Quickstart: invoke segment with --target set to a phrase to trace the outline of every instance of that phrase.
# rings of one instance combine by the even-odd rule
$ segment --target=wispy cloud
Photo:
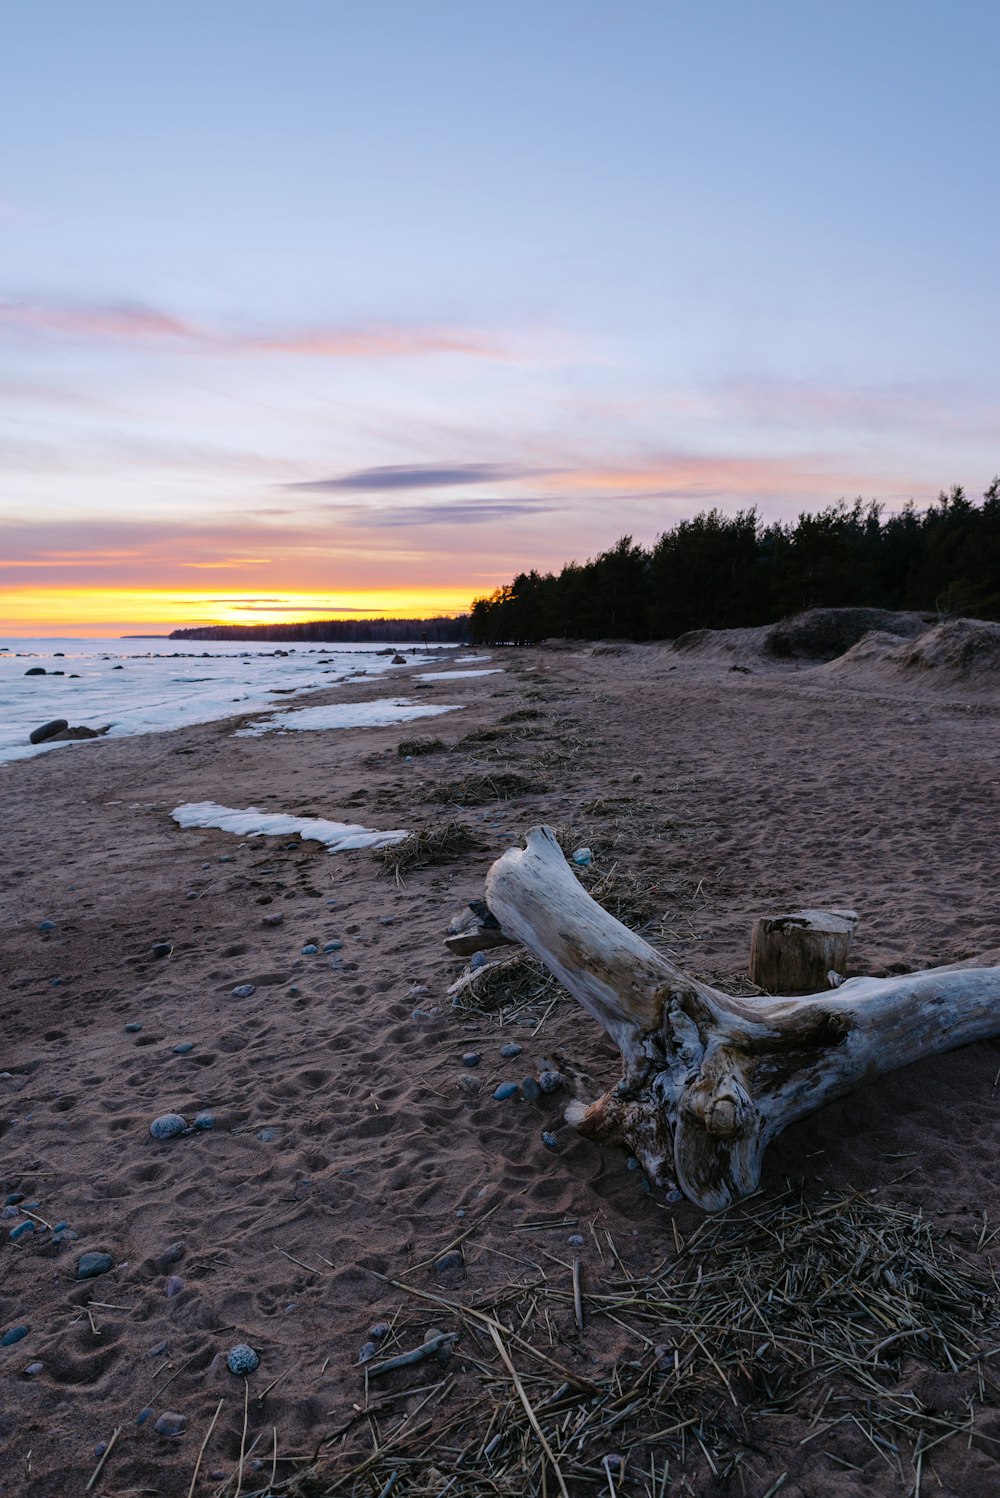
[[[436,488],[460,485],[468,486],[506,483],[553,471],[492,462],[388,465],[357,470],[335,477],[290,483],[283,486],[288,489],[323,492],[377,492],[398,490]]]
[[[282,355],[331,359],[390,359],[451,355],[506,362],[513,358],[510,346],[493,335],[475,330],[428,325],[394,324],[328,325],[282,328],[219,328],[189,320],[144,303],[80,303],[28,300],[0,302],[0,325],[21,332],[65,339],[120,343],[143,342],[217,356],[242,357]]]
[[[399,505],[352,509],[346,513],[338,509],[337,514],[353,524],[388,528],[414,526],[486,524],[547,512],[556,507],[552,501],[525,499],[512,501],[474,500],[448,501],[438,504]]]

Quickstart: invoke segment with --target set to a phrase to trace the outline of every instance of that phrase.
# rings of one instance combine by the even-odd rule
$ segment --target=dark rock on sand
[[[92,1278],[105,1274],[114,1268],[114,1258],[109,1254],[100,1251],[84,1253],[78,1262],[77,1279],[82,1280]]]
[[[151,1136],[159,1140],[169,1139],[178,1136],[187,1128],[186,1120],[178,1114],[166,1114],[158,1117],[150,1124],[149,1129]]]
[[[180,1435],[186,1427],[186,1417],[176,1412],[166,1411],[155,1421],[154,1430],[163,1436],[172,1437]]]
[[[29,1328],[27,1325],[20,1325],[12,1328],[5,1333],[0,1339],[0,1347],[8,1347],[14,1345],[19,1342],[29,1334]]]
[[[68,727],[68,721],[64,719],[54,719],[34,729],[29,736],[29,742],[34,745],[44,742]]]

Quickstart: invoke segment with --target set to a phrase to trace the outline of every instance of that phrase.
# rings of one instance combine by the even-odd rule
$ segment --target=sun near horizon
[[[117,638],[124,634],[167,634],[176,629],[222,625],[279,625],[318,620],[452,617],[468,613],[477,589],[462,587],[385,589],[374,592],[323,594],[291,591],[279,594],[181,592],[162,589],[126,589],[4,590],[0,633],[23,638]]]

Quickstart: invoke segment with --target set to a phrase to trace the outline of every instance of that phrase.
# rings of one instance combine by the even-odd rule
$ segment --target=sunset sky
[[[586,559],[628,532],[646,543],[675,521],[715,505],[783,519],[858,494],[896,507],[959,481],[977,496],[1000,467],[1000,312],[997,93],[1000,5],[940,0],[346,0],[34,1],[4,8],[0,131],[0,632],[108,634],[216,621],[456,612],[521,569]]]

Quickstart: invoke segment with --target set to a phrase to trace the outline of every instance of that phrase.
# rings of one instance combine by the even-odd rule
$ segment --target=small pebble
[[[477,1095],[481,1090],[481,1083],[479,1079],[471,1076],[460,1076],[460,1086],[465,1092],[471,1095]]]
[[[238,1344],[228,1351],[226,1362],[230,1372],[235,1375],[250,1374],[258,1368],[260,1359],[258,1355],[248,1344]]]
[[[5,1206],[15,1206],[24,1202],[26,1198],[24,1193],[18,1192],[11,1192],[5,1199]]]
[[[129,1022],[124,1025],[124,1032],[132,1034],[139,1033],[143,1028],[141,1022]]]
[[[593,857],[591,849],[586,847],[581,847],[574,851],[572,855],[572,860],[575,865],[580,866],[588,866],[592,863]]]
[[[563,1077],[557,1070],[542,1070],[537,1081],[543,1094],[552,1094],[563,1086]]]
[[[479,970],[487,965],[487,958],[484,952],[475,952],[471,958],[469,967],[473,970]]]
[[[460,1250],[456,1249],[445,1253],[433,1263],[435,1271],[442,1273],[464,1268],[464,1258]]]
[[[265,915],[262,919],[262,925],[266,927],[276,927],[281,925],[284,920],[284,916],[280,913]]]
[[[474,1068],[479,1065],[481,1058],[480,1054],[476,1052],[468,1052],[463,1054],[462,1059],[463,1065],[468,1068]]]
[[[192,1127],[198,1131],[207,1131],[214,1128],[215,1121],[214,1116],[211,1112],[204,1111],[197,1114],[193,1122]]]
[[[151,952],[154,957],[159,958],[164,958],[170,955],[172,951],[172,945],[167,941],[154,943],[151,947]]]
[[[547,1131],[541,1132],[541,1139],[544,1145],[550,1149],[557,1149],[558,1141],[555,1135]]]
[[[114,1260],[111,1255],[100,1251],[84,1253],[78,1262],[77,1273],[78,1280],[93,1278],[111,1271],[114,1267]]]
[[[364,1343],[359,1352],[357,1363],[361,1365],[369,1361],[377,1355],[378,1347],[374,1341],[369,1340]]]
[[[149,1127],[149,1134],[156,1139],[163,1140],[178,1136],[186,1130],[187,1126],[186,1121],[181,1115],[171,1113],[160,1116],[153,1120]]]
[[[166,1351],[168,1343],[164,1341],[160,1341],[148,1350],[146,1356],[149,1357],[161,1356]]]
[[[178,1262],[183,1258],[185,1251],[184,1245],[178,1242],[171,1245],[158,1256],[158,1264],[161,1269],[165,1271],[168,1267]]]
[[[56,930],[56,923],[49,919],[44,919],[39,923],[38,928],[39,932],[46,933]]]
[[[280,1131],[277,1127],[271,1126],[267,1126],[258,1131],[257,1137],[264,1143],[273,1142],[278,1136]]]
[[[410,995],[414,997],[425,996],[430,993],[430,988],[424,984],[412,984],[409,990]]]
[[[569,1246],[578,1247],[584,1246],[585,1242],[583,1235],[577,1233],[569,1236],[567,1241]]]
[[[329,941],[324,945],[323,950],[326,954],[342,950],[344,946],[344,942],[339,939]]]
[[[184,1288],[184,1281],[179,1275],[171,1275],[167,1280],[165,1287],[165,1293],[167,1298],[173,1298],[179,1294]]]
[[[665,1200],[669,1203],[674,1204],[683,1201],[683,1193],[676,1187],[671,1187],[665,1194]]]
[[[522,1053],[522,1047],[514,1042],[508,1042],[500,1047],[500,1056],[505,1059],[513,1059]]]
[[[44,1371],[44,1364],[41,1362],[33,1362],[27,1366],[24,1370],[25,1375],[30,1376],[36,1376]]]
[[[194,1042],[181,1042],[172,1047],[173,1054],[186,1055],[194,1049]]]
[[[501,1101],[511,1098],[517,1094],[519,1090],[518,1084],[514,1082],[506,1082],[500,1084],[495,1090],[493,1094],[494,1100]]]
[[[27,1336],[29,1332],[29,1327],[25,1325],[20,1325],[12,1328],[5,1333],[0,1339],[0,1347],[6,1347],[14,1345]]]
[[[65,1221],[60,1221],[55,1224],[54,1228],[54,1232],[61,1232],[69,1228],[69,1224]]]
[[[369,1332],[370,1339],[377,1342],[381,1341],[388,1335],[390,1328],[387,1322],[381,1321],[372,1326]]]
[[[231,993],[233,997],[240,998],[250,998],[256,991],[255,985],[247,983],[234,987]]]
[[[153,1408],[148,1406],[141,1410],[136,1418],[136,1424],[141,1427],[153,1416],[154,1412]]]
[[[297,985],[291,985],[287,991],[289,996],[295,997],[299,995],[300,991]]]
[[[16,1242],[23,1238],[35,1232],[35,1225],[30,1221],[25,1221],[19,1223],[10,1230],[9,1237],[11,1242]]]
[[[176,1412],[166,1411],[156,1420],[154,1428],[157,1433],[170,1437],[176,1436],[182,1433],[186,1425],[186,1417]]]
[[[303,946],[301,950],[302,954],[306,956],[316,955],[318,951],[317,945],[310,943]]]
[[[608,1454],[603,1459],[603,1464],[609,1472],[617,1473],[621,1470],[622,1464],[622,1459],[620,1455],[616,1454]]]
[[[411,1011],[410,1019],[416,1021],[430,1019],[432,1016],[429,1011],[418,1008]]]
[[[525,1076],[520,1084],[522,1094],[527,1101],[534,1103],[538,1102],[542,1096],[539,1084],[533,1076]]]
[[[79,1236],[77,1232],[67,1226],[53,1233],[51,1241],[59,1249],[66,1243],[78,1241]]]
[[[629,1156],[626,1161],[626,1168],[630,1171],[634,1171],[640,1169],[638,1160],[635,1157]]]

